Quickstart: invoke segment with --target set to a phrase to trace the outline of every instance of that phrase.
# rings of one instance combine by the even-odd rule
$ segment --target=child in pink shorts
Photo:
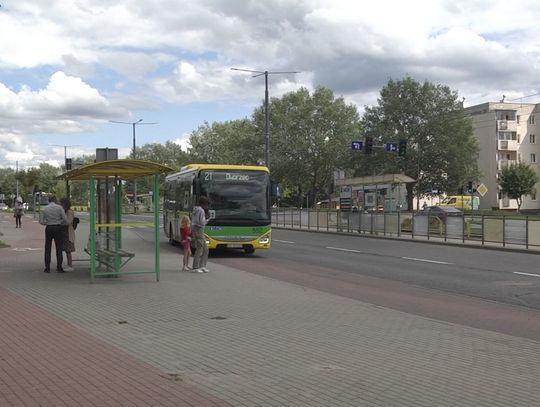
[[[189,263],[189,259],[191,255],[191,246],[192,234],[190,224],[190,220],[188,216],[184,215],[181,219],[181,224],[180,231],[181,241],[183,249],[183,266],[182,271],[186,271],[190,270]]]

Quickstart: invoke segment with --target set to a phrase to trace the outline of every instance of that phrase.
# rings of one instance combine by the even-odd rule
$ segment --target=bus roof
[[[197,163],[192,163],[194,164],[189,164],[181,168],[180,172],[192,170],[198,170],[213,169],[220,170],[218,169],[227,170],[252,170],[269,172],[269,170],[266,166],[248,165],[217,164]]]

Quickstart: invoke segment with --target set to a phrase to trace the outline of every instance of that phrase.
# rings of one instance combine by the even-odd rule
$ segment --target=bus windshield
[[[210,200],[210,209],[216,215],[208,224],[228,224],[232,223],[243,224],[270,224],[269,193],[269,177],[268,172],[243,170],[205,170],[200,173],[199,181],[202,195],[208,196]]]

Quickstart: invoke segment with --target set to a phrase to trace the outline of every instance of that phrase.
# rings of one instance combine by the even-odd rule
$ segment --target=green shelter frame
[[[90,229],[88,250],[90,257],[90,276],[93,283],[98,276],[117,276],[127,274],[155,274],[157,282],[160,278],[159,191],[159,175],[173,171],[171,167],[145,160],[122,159],[101,161],[76,168],[61,175],[66,181],[88,181],[89,187],[89,225]],[[153,175],[153,222],[145,223],[122,223],[122,181],[145,177]],[[154,271],[121,271],[122,267],[136,255],[122,249],[122,228],[129,226],[140,226],[153,227],[154,231]],[[102,223],[101,215],[105,207],[106,220]],[[106,266],[106,271],[102,271],[98,265]],[[100,242],[95,239],[99,236]],[[114,215],[110,216],[112,211]]]

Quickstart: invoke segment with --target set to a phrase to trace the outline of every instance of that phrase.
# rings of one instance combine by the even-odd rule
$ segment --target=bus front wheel
[[[245,254],[253,254],[255,250],[253,247],[246,247],[244,250]]]

